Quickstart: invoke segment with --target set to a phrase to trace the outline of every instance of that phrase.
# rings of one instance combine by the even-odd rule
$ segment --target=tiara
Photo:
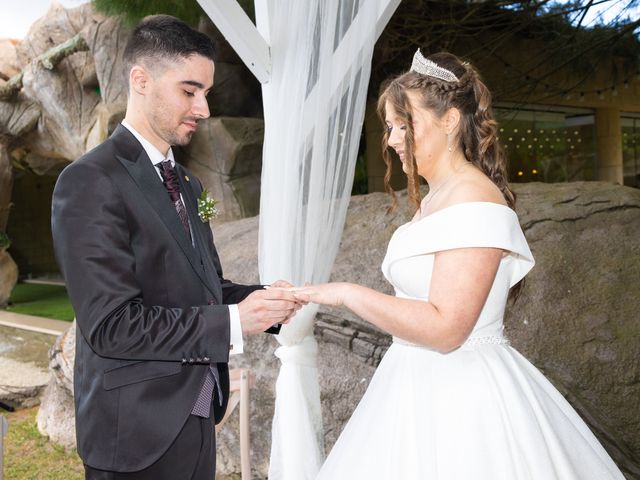
[[[432,77],[449,82],[456,82],[460,80],[450,71],[439,66],[434,62],[425,58],[418,49],[414,55],[411,70],[420,74]]]

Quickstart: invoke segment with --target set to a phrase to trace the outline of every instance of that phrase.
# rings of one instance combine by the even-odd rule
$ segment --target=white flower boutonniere
[[[218,201],[213,199],[209,197],[208,190],[204,189],[201,194],[198,200],[198,214],[202,222],[206,223],[210,221],[208,220],[214,219],[218,216],[219,212],[216,206]]]

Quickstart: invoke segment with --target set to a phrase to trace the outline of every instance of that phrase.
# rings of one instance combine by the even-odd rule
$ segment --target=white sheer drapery
[[[389,2],[384,0],[264,0],[269,7],[261,10],[256,2],[257,27],[271,46],[272,72],[270,81],[263,85],[265,125],[260,214],[259,263],[261,281],[266,284],[282,277],[297,285],[327,281],[337,252],[349,201],[364,116],[373,47],[377,37],[376,26],[380,10]],[[269,478],[273,480],[303,480],[315,478],[324,457],[322,424],[317,366],[317,345],[313,336],[313,326],[316,307],[308,306],[297,315],[290,325],[284,326],[278,339],[281,345],[275,353],[281,360],[281,368],[277,382]]]

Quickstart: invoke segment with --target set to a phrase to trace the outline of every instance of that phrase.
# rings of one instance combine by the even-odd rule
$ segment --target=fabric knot
[[[283,364],[294,364],[311,367],[316,367],[317,363],[318,344],[313,336],[306,336],[300,343],[288,346],[282,345],[276,349],[275,354],[280,359]]]
[[[187,211],[182,201],[180,194],[180,186],[178,176],[175,169],[171,164],[171,161],[167,160],[158,164],[162,179],[169,196],[175,207],[178,216],[183,226],[188,237],[191,241],[191,235]]]
[[[172,163],[168,160],[158,164],[165,186],[173,203],[180,199],[180,188],[178,178],[175,169],[171,164]]]

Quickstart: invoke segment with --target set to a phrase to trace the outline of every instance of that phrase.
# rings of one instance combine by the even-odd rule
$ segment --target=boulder
[[[0,403],[16,409],[29,408],[38,405],[39,399],[47,384],[48,374],[46,370],[40,368],[29,362],[23,362],[11,359],[0,357]]]
[[[5,307],[10,297],[12,291],[16,284],[18,277],[18,269],[17,265],[10,255],[6,250],[0,249],[0,307]]]
[[[16,409],[33,407],[40,402],[40,397],[44,390],[49,378],[47,368],[46,353],[55,338],[50,335],[10,327],[0,326],[0,403],[7,405]]]
[[[8,39],[0,39],[0,85],[10,78],[19,73],[20,69],[18,66],[16,51],[16,40]]]
[[[188,148],[179,150],[178,157],[201,181],[212,197],[220,202],[218,207],[220,212],[216,222],[223,222],[256,215],[259,210],[260,186],[262,159],[262,145],[264,133],[264,125],[263,120],[255,118],[229,117],[216,117],[202,121]]]
[[[24,94],[39,104],[42,113],[36,129],[23,138],[30,151],[44,158],[61,158],[70,161],[80,157],[86,150],[86,140],[95,123],[94,110],[102,100],[95,87],[97,83],[93,55],[88,51],[76,52],[63,59],[51,71],[38,62],[29,62],[34,58],[76,36],[92,19],[93,11],[90,4],[67,10],[55,2],[43,18],[34,23],[23,41],[18,44],[17,51],[19,62],[25,67],[23,80]]]
[[[213,116],[262,117],[262,96],[260,83],[245,65],[236,52],[208,16],[203,16],[197,29],[211,38],[214,44],[216,53],[215,72],[215,85],[209,96],[209,104]]]
[[[563,184],[523,184],[514,186],[519,196],[517,212],[537,263],[527,279],[520,298],[508,308],[505,323],[512,344],[542,370],[578,411],[629,478],[639,478],[640,434],[640,372],[638,360],[640,353],[638,312],[640,308],[640,257],[637,253],[637,240],[640,236],[640,191],[603,182],[580,182]],[[390,343],[390,337],[347,311],[322,308],[314,328],[319,344],[319,375],[325,432],[325,447],[328,452],[366,389],[376,367]],[[388,197],[381,193],[352,197],[340,248],[331,280],[360,283],[387,293],[393,292],[379,271],[387,243],[396,228],[410,219],[411,211],[405,191],[399,193],[399,209],[387,215]],[[256,384],[252,392],[250,424],[253,478],[267,478],[275,384],[280,363],[273,354],[278,344],[269,334],[246,337],[245,354],[231,357],[231,367],[247,367],[256,373]],[[216,226],[214,234],[226,277],[241,283],[257,283],[258,217],[252,217]],[[224,475],[240,472],[237,410],[218,436],[218,472]],[[56,408],[49,424],[68,422],[73,409],[63,406]],[[67,355],[67,382],[70,386],[71,359]],[[71,399],[69,386],[62,391]]]
[[[75,357],[75,334],[76,330],[74,321],[70,328],[64,333],[58,337],[49,352],[49,370],[50,374],[37,416],[37,422],[38,430],[44,435],[48,436],[53,442],[66,448],[72,448],[76,447],[73,389],[73,368]]]

